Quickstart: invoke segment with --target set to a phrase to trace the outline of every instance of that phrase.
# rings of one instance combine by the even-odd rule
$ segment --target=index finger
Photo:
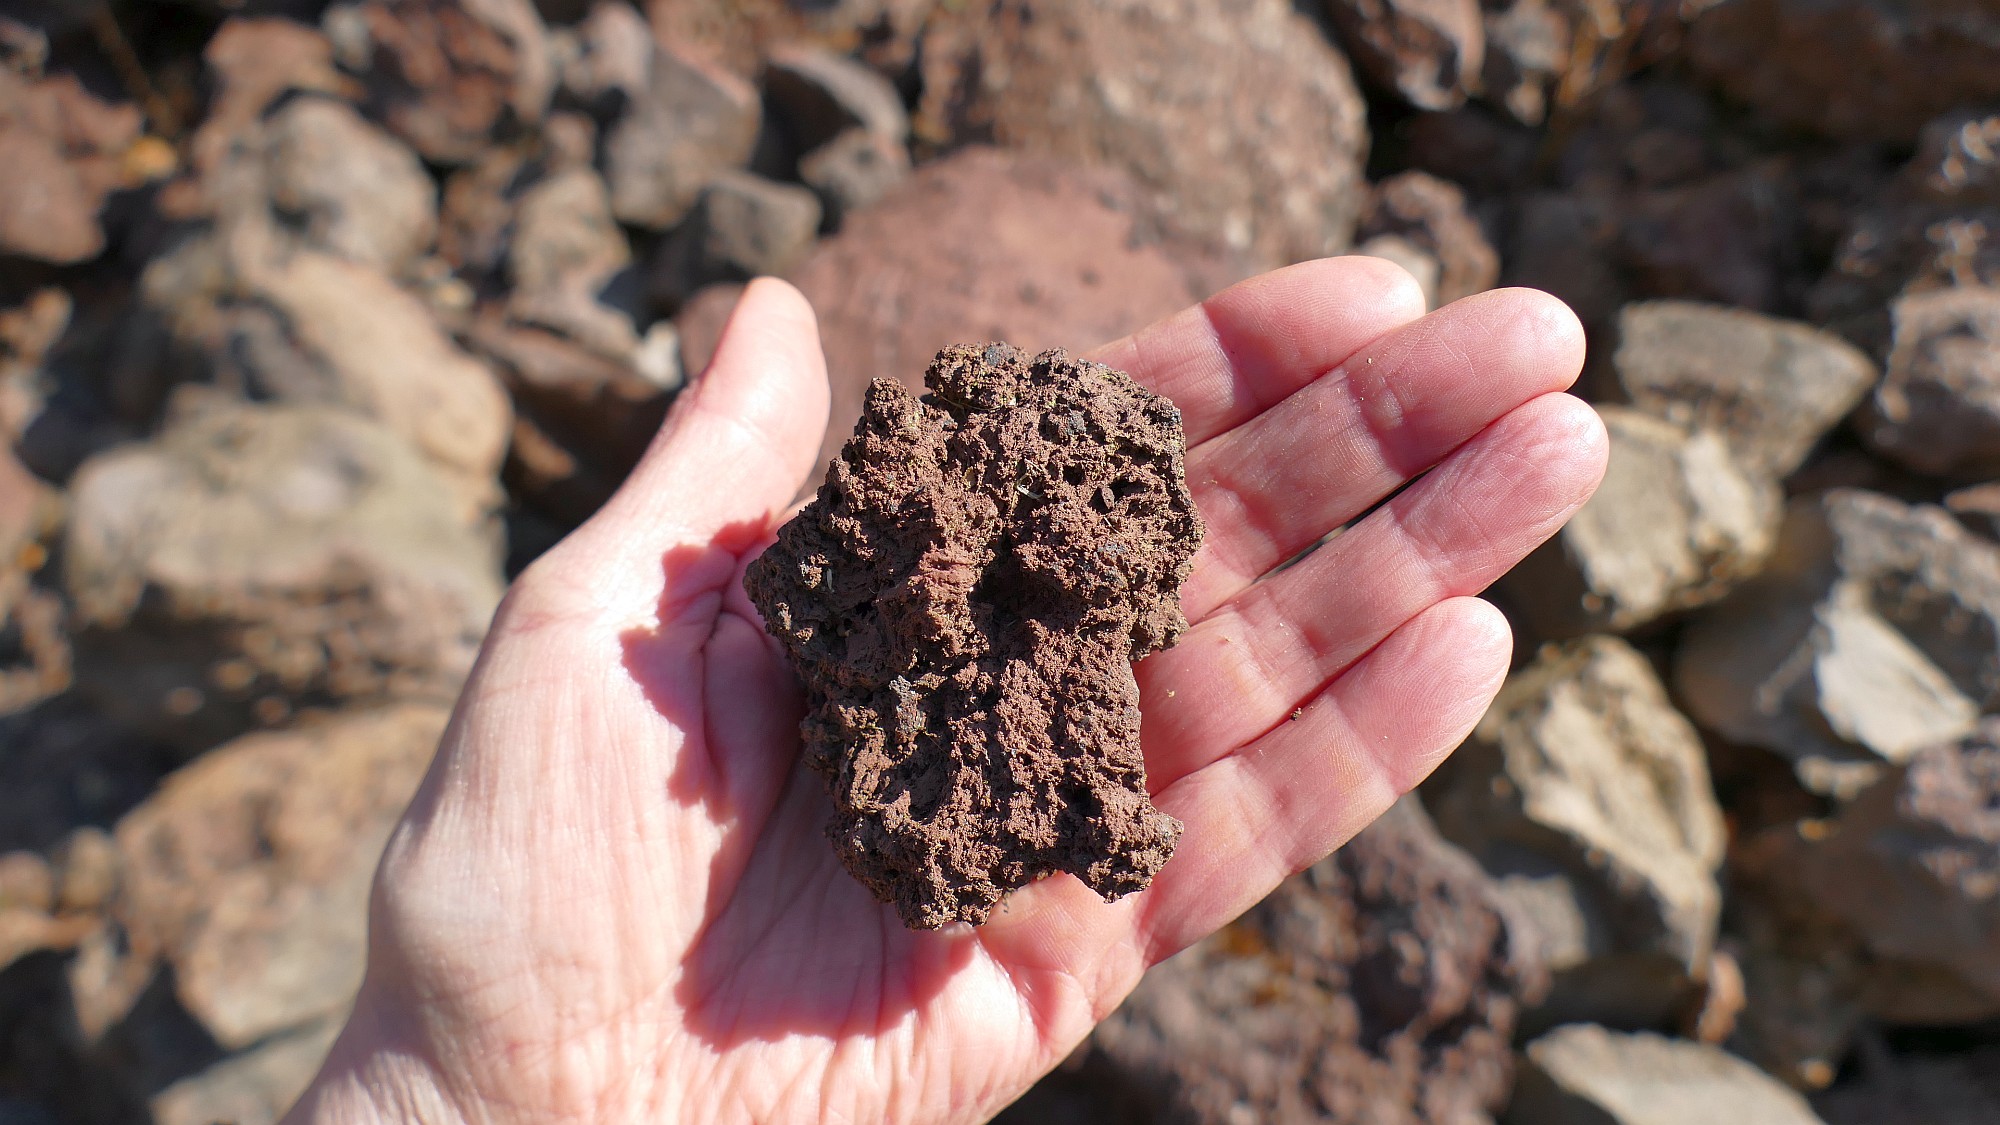
[[[1351,256],[1305,262],[1249,279],[1147,328],[1095,350],[1089,357],[1124,371],[1141,384],[1171,399],[1180,410],[1190,448],[1253,418],[1343,362],[1374,339],[1425,314],[1422,290],[1408,272],[1385,259]]]

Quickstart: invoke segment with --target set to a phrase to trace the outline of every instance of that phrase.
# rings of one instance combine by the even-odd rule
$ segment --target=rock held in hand
[[[815,499],[747,570],[745,586],[808,686],[805,760],[828,779],[837,813],[828,833],[847,868],[914,928],[984,921],[1005,893],[1049,874],[1069,871],[1108,900],[1144,888],[1172,854],[1181,826],[1154,808],[1147,794],[1133,660],[1172,643],[1186,626],[1177,599],[1202,531],[1184,480],[1184,442],[1178,410],[1118,372],[1050,350],[1032,358],[1005,344],[947,347],[931,366],[921,400],[890,379],[872,384],[860,424]]]

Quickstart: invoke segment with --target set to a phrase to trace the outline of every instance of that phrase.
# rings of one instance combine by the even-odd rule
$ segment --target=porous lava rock
[[[828,833],[847,868],[915,928],[984,920],[1006,892],[1053,873],[1071,872],[1108,900],[1144,888],[1168,860],[1182,829],[1147,796],[1133,660],[1172,643],[1187,626],[1176,597],[1202,533],[1184,478],[1184,438],[1178,410],[1117,371],[1052,350],[1032,357],[1008,344],[948,346],[932,363],[922,399],[891,379],[871,383],[859,425],[813,501],[747,571],[745,587],[807,683],[810,711],[802,726],[808,763],[827,777],[837,811]]]

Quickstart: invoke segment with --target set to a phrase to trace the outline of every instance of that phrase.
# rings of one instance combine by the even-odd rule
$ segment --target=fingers
[[[1089,357],[1119,369],[1177,403],[1190,447],[1248,420],[1335,366],[1371,340],[1424,314],[1422,290],[1405,270],[1379,258],[1342,257],[1303,263],[1247,280],[1183,312],[1093,352]]]
[[[1479,592],[1557,530],[1594,490],[1602,474],[1607,440],[1595,412],[1571,396],[1550,393],[1507,414],[1398,496],[1296,565],[1252,586],[1190,629],[1177,645],[1139,664],[1149,781],[1157,791],[1270,730],[1399,627],[1439,601]]]
[[[682,394],[642,460],[593,524],[609,524],[661,547],[712,542],[720,535],[751,541],[766,532],[774,514],[784,512],[816,467],[817,450],[828,418],[829,383],[813,310],[801,293],[784,281],[763,277],[750,283],[729,319],[708,368]]]
[[[1475,726],[1505,677],[1512,645],[1506,620],[1491,605],[1470,597],[1433,604],[1390,634],[1379,646],[1302,706],[1299,718],[1155,793],[1155,803],[1185,825],[1177,852],[1147,891],[1107,905],[1076,879],[1051,879],[1017,891],[978,933],[982,945],[1012,970],[1039,1019],[1054,1020],[1088,1005],[1088,1019],[1100,1019],[1132,987],[1143,970],[1240,914],[1294,872],[1317,861],[1358,832],[1414,786]]]
[[[1283,723],[1257,741],[1178,782],[1155,798],[1162,810],[1184,821],[1182,845],[1142,902],[1136,923],[1148,964],[1170,955],[1246,910],[1290,874],[1321,859],[1383,813],[1399,796],[1415,787],[1477,724],[1506,676],[1512,645],[1508,624],[1498,610],[1477,598],[1456,598],[1433,605],[1394,631],[1374,650],[1302,707],[1298,720]]]
[[[1563,303],[1537,290],[1492,291],[1463,300],[1371,342],[1336,368],[1255,417],[1195,449],[1188,457],[1189,486],[1210,533],[1194,573],[1182,591],[1183,609],[1197,621],[1261,576],[1363,511],[1522,403],[1572,384],[1582,368],[1584,341],[1581,325]]]

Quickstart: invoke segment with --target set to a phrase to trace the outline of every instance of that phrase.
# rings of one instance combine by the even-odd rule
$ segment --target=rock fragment
[[[1436,260],[1437,282],[1426,290],[1432,309],[1493,287],[1499,275],[1499,256],[1476,221],[1467,210],[1464,192],[1454,184],[1422,172],[1412,171],[1391,176],[1376,185],[1355,236],[1364,241],[1388,237],[1404,239]]]
[[[774,182],[746,172],[722,173],[705,188],[693,212],[663,245],[652,270],[651,291],[661,303],[674,307],[703,286],[719,282],[743,282],[760,275],[780,275],[794,268],[814,246],[821,219],[821,205],[813,193],[797,186]]]
[[[816,307],[832,385],[832,413],[819,460],[824,465],[853,431],[865,389],[875,373],[918,372],[939,349],[972,332],[1034,350],[1072,341],[1109,341],[1177,311],[1233,278],[1233,270],[1187,245],[1147,237],[1139,195],[1128,180],[1106,172],[1082,172],[1048,159],[974,147],[924,167],[877,205],[850,216],[841,233],[824,241],[789,276]],[[697,297],[679,319],[688,371],[705,366],[736,295],[717,287]],[[925,240],[910,239],[912,229],[928,232]]]
[[[0,178],[0,253],[61,265],[94,258],[105,246],[105,236],[97,218],[107,197],[123,181],[122,156],[140,132],[141,118],[135,107],[106,104],[89,94],[73,75],[34,78],[0,67],[0,166],[7,170]]]
[[[1791,501],[1777,547],[1765,572],[1692,621],[1676,655],[1675,686],[1697,720],[1733,740],[1767,748],[1790,760],[1808,789],[1849,796],[1921,748],[1969,734],[1979,714],[2000,702],[2000,547],[1971,534],[1939,507],[1908,505],[1878,494],[1841,489]]]
[[[756,91],[749,84],[705,61],[658,47],[650,58],[646,86],[633,92],[618,118],[607,126],[603,146],[604,167],[616,216],[623,223],[661,231],[678,224],[695,204],[704,188],[721,173],[747,164],[754,148],[761,117]]]
[[[1394,92],[1410,105],[1421,110],[1446,110],[1462,104],[1479,87],[1485,56],[1484,28],[1479,0],[1323,0],[1321,5],[1339,35],[1339,41],[1358,67],[1375,85]]]
[[[1441,839],[1409,797],[1326,860],[1293,877],[1229,927],[1150,971],[1129,999],[1094,1033],[1086,1073],[1098,1079],[1093,1094],[1127,1097],[1148,1110],[1132,1120],[1228,1125],[1237,1122],[1491,1122],[1511,1087],[1511,1037],[1524,1008],[1534,1005],[1545,982],[1527,926],[1470,859]],[[1101,1110],[1078,1120],[1108,1120]]]
[[[1202,532],[1183,478],[1184,441],[1177,409],[1113,370],[1050,351],[1031,358],[1007,344],[947,347],[932,364],[921,401],[891,379],[872,383],[860,425],[816,497],[749,569],[744,584],[808,686],[805,761],[827,778],[837,812],[828,833],[847,868],[914,928],[984,920],[1006,892],[1058,871],[1072,873],[1108,900],[1145,888],[1171,854],[1181,827],[1149,802],[1139,738],[1138,696],[1129,662],[1172,643],[1186,626],[1177,598]]]
[[[1707,974],[1722,904],[1716,877],[1725,846],[1723,820],[1711,786],[1702,742],[1692,725],[1674,709],[1647,659],[1617,638],[1595,637],[1542,651],[1534,664],[1512,676],[1474,734],[1424,787],[1424,798],[1445,837],[1469,851],[1535,922],[1555,985],[1542,1020],[1594,1019],[1626,1026],[1666,1025]]]
[[[531,0],[353,0],[330,7],[321,20],[339,63],[366,83],[365,101],[372,114],[429,160],[450,165],[469,162],[493,141],[521,127],[540,121],[554,89],[555,75],[543,25]]]
[[[2000,472],[2000,287],[1965,286],[1915,293],[1898,299],[1891,308],[1892,340],[1885,379],[1877,389],[1862,427],[1864,438],[1874,450],[1916,471],[1937,474],[1992,476]]]
[[[409,149],[369,123],[345,103],[326,98],[302,97],[290,101],[271,118],[264,130],[271,202],[280,215],[303,228],[308,243],[394,277],[405,273],[419,256],[428,251],[436,235],[437,190],[425,168]]]
[[[1613,362],[1618,391],[1638,409],[1683,426],[1706,428],[1721,436],[1738,463],[1753,473],[1781,479],[1797,469],[1820,438],[1851,411],[1876,380],[1875,367],[1864,354],[1832,333],[1738,309],[1687,301],[1654,301],[1627,305],[1619,314],[1619,343]]]
[[[1646,1033],[1620,1033],[1589,1024],[1572,1024],[1548,1033],[1525,1048],[1517,1090],[1504,1120],[1511,1125],[1711,1125],[1719,1121],[1757,1122],[1761,1125],[1823,1125],[1805,1099],[1749,1064],[1713,1046]]]
[[[1283,0],[1177,0],[1151,5],[1115,0],[1006,0],[941,12],[925,32],[920,135],[937,143],[983,141],[1123,170],[1140,185],[1153,216],[1179,234],[1225,246],[1264,268],[1347,249],[1365,191],[1361,167],[1367,146],[1364,107],[1346,62],[1311,22]]]
[[[457,510],[435,471],[393,433],[357,414],[333,407],[216,404],[176,419],[155,441],[114,449],[87,462],[74,481],[64,552],[66,590],[76,606],[78,684],[109,713],[192,749],[204,749],[247,729],[275,724],[302,706],[407,696],[451,699],[472,660],[500,591],[493,546]]]
[[[1511,572],[1501,585],[1511,605],[1540,637],[1554,639],[1599,630],[1623,631],[1724,596],[1735,583],[1754,573],[1773,547],[1782,503],[1774,481],[1743,469],[1718,435],[1706,430],[1690,431],[1626,407],[1602,406],[1598,408],[1610,435],[1610,458],[1603,486],[1561,532]]]

